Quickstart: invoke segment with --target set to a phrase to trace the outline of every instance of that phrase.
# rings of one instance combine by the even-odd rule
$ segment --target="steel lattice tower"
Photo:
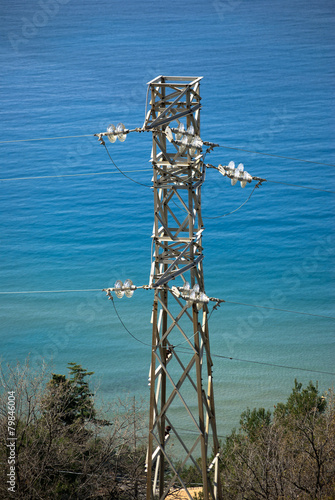
[[[154,205],[153,256],[150,277],[150,286],[155,290],[152,315],[152,352],[149,378],[150,394],[149,439],[147,457],[147,500],[166,498],[173,484],[178,483],[192,500],[189,490],[180,477],[181,468],[187,463],[193,463],[201,475],[205,499],[221,500],[218,460],[218,443],[216,427],[211,359],[208,326],[208,299],[205,293],[202,238],[204,228],[201,213],[201,188],[205,178],[205,167],[200,143],[196,148],[183,147],[178,140],[172,140],[172,133],[183,123],[185,131],[184,143],[192,141],[195,136],[200,136],[200,77],[176,77],[160,76],[148,83],[148,95],[149,105],[143,130],[152,131],[152,154]],[[170,441],[175,441],[179,463],[175,460]],[[182,428],[188,426],[187,439],[182,437]]]

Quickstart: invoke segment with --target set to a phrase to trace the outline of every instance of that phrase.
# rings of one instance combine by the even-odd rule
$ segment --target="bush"
[[[335,423],[334,400],[332,391],[323,396],[319,395],[318,388],[311,381],[305,389],[295,380],[295,386],[286,404],[278,404],[272,416],[270,411],[266,411],[262,408],[242,413],[239,432],[235,431],[227,438],[222,451],[223,470],[222,479],[224,498],[231,499],[298,499],[326,499],[335,498]]]
[[[45,369],[38,373],[32,372],[27,362],[24,366],[9,367],[0,371],[3,390],[0,401],[0,429],[1,433],[0,450],[0,498],[9,499],[7,476],[9,472],[8,435],[8,391],[15,391],[15,498],[20,499],[99,499],[106,498],[110,499],[127,500],[139,498],[145,484],[144,468],[145,454],[142,438],[138,431],[139,427],[143,427],[141,411],[134,401],[116,402],[109,412],[111,419],[95,407],[95,402],[89,387],[88,378],[93,374],[74,363],[69,364],[70,376],[53,374],[49,380]]]

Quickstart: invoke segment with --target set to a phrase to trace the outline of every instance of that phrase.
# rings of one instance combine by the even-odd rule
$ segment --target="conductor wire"
[[[133,339],[142,344],[151,348],[152,348],[152,345],[144,342],[131,333],[129,329],[127,328],[117,310],[114,299],[111,293],[108,293],[108,295],[110,299],[111,300],[116,314],[121,324],[126,331]]]
[[[278,158],[285,159],[302,162],[313,164],[335,167],[335,165],[322,162],[318,162],[304,159],[297,158],[285,156],[274,154],[266,153],[255,151],[253,151],[241,148],[235,147],[231,147],[219,145],[218,147],[228,149],[240,151],[245,152],[267,156]]]
[[[109,151],[104,141],[102,143],[112,163],[117,170],[125,177],[129,180],[139,185],[146,187],[151,188],[152,186],[139,182],[135,180],[123,172],[115,163],[109,152]]]
[[[255,189],[259,187],[259,183],[255,185],[251,193],[248,197],[239,207],[232,211],[218,216],[204,216],[203,219],[215,219],[222,218],[226,216],[230,215],[238,211],[249,201],[253,194],[255,190]]]

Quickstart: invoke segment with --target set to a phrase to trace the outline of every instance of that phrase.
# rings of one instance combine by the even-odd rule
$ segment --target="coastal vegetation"
[[[69,363],[67,376],[48,372],[46,367],[38,371],[32,370],[27,361],[24,365],[8,366],[1,367],[0,430],[0,499],[59,499],[64,500],[109,499],[128,500],[145,498],[146,410],[135,398],[126,398],[106,407],[96,400],[89,384],[92,373],[75,363]],[[221,475],[223,498],[235,500],[250,499],[335,499],[335,414],[333,391],[320,394],[317,384],[311,382],[305,387],[295,379],[293,389],[286,402],[277,404],[272,412],[263,408],[246,409],[241,415],[240,424],[221,444]],[[189,465],[179,472],[189,486],[202,483],[195,468]]]
[[[27,500],[48,499],[106,499],[125,500],[141,498],[141,489],[144,473],[145,447],[142,439],[145,426],[140,405],[134,398],[119,400],[103,409],[96,404],[93,394],[90,390],[88,380],[93,373],[74,363],[68,363],[69,375],[51,374],[51,379],[45,368],[38,371],[31,370],[28,361],[25,365],[7,366],[1,370],[2,391],[1,396],[0,433],[1,437],[0,452],[0,499],[14,498]],[[8,391],[15,393],[15,425],[14,484],[14,490],[9,490],[8,439]]]
[[[313,499],[335,499],[335,413],[333,392],[329,390],[324,396],[319,394],[318,387],[311,382],[305,388],[295,380],[294,387],[286,403],[279,403],[274,409],[273,414],[263,408],[244,411],[241,416],[239,431],[235,431],[227,437],[222,449],[222,461],[224,498],[231,499]]]

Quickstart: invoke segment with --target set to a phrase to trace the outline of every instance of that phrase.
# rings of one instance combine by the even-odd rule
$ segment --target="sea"
[[[333,0],[225,0],[163,1],[15,0],[1,3],[0,238],[0,337],[2,366],[21,364],[28,358],[33,370],[46,363],[50,372],[67,374],[67,364],[74,361],[95,374],[90,378],[97,391],[97,402],[135,397],[148,407],[148,374],[150,362],[152,291],[137,289],[132,298],[115,299],[116,312],[103,289],[128,278],[138,287],[149,283],[153,205],[150,133],[129,133],[125,142],[107,143],[111,159],[94,135],[122,122],[128,130],[144,125],[147,83],[158,75],[202,77],[201,139],[219,144],[205,159],[214,166],[242,162],[249,173],[267,180],[259,188],[234,186],[214,169],[208,169],[202,192],[203,233],[205,286],[207,295],[225,300],[211,315],[208,325],[213,359],[214,388],[218,434],[223,438],[239,425],[240,414],[247,408],[270,408],[287,399],[296,379],[305,386],[312,380],[323,393],[335,385],[334,296],[334,235],[335,153],[334,145],[335,7]],[[187,422],[181,422],[181,428],[188,432]]]

